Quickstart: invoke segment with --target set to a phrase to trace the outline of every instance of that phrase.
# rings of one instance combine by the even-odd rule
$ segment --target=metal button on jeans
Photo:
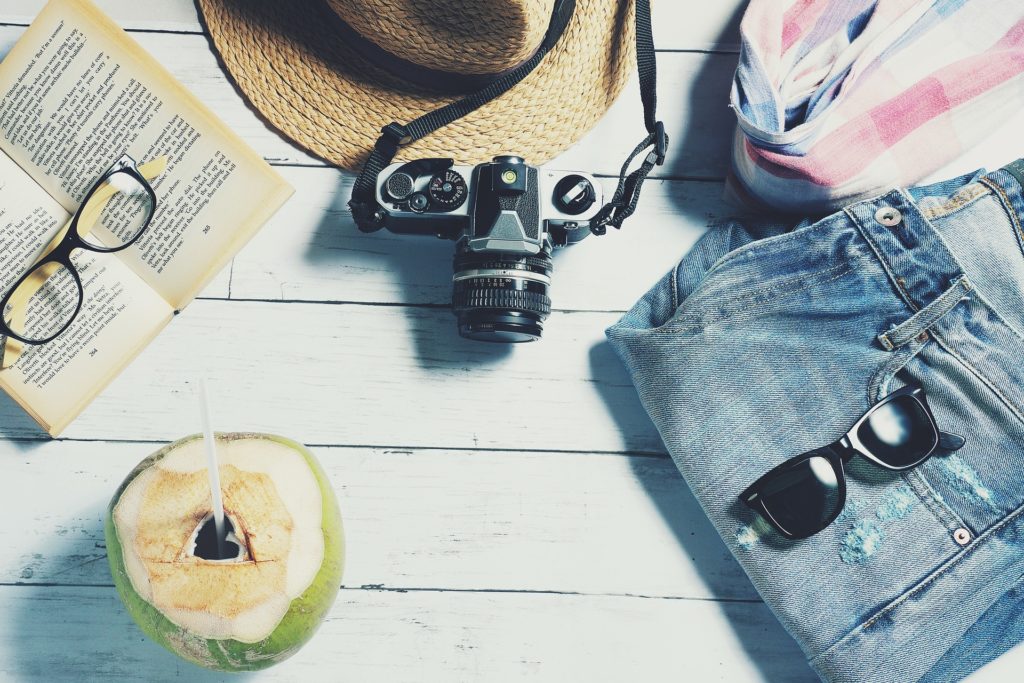
[[[878,209],[875,214],[875,220],[882,225],[888,227],[893,227],[897,225],[902,221],[902,213],[895,208],[883,206]]]
[[[953,537],[956,543],[962,546],[966,545],[973,539],[971,534],[966,528],[958,528],[953,533]]]

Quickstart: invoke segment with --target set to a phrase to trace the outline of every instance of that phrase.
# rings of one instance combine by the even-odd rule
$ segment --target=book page
[[[157,62],[87,0],[51,0],[0,66],[0,147],[67,210],[72,211],[98,177],[124,152],[131,154],[140,164],[162,155],[169,156],[168,169],[154,185],[159,202],[151,225],[136,244],[117,255],[177,310],[185,306],[293,191],[279,175],[191,95]]]
[[[53,341],[42,345],[28,345],[13,366],[0,371],[0,385],[52,434],[56,434],[172,317],[173,309],[129,268],[111,255],[77,250],[70,257],[80,276],[83,294],[81,309],[68,329]],[[5,155],[0,152],[0,292],[6,293],[36,261],[44,249],[70,218],[69,214]],[[30,315],[58,316],[53,307],[40,306],[35,298],[26,306]]]
[[[38,256],[53,237],[71,217],[62,205],[53,199],[4,153],[0,152],[0,293],[4,293],[21,275],[20,268]]]
[[[58,434],[173,317],[173,308],[125,265],[112,256],[87,252],[75,252],[72,258],[82,279],[84,298],[81,309],[71,326],[56,339],[44,345],[28,346],[13,366],[0,371],[0,385],[52,435]]]

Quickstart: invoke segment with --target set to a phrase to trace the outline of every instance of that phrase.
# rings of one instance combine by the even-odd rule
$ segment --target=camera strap
[[[576,0],[556,0],[550,23],[543,42],[535,54],[526,62],[479,90],[403,125],[393,121],[383,128],[382,132],[355,182],[349,206],[358,228],[364,232],[374,232],[383,226],[383,213],[375,198],[377,177],[392,161],[400,147],[417,140],[466,115],[508,91],[532,72],[563,35],[575,10]],[[656,119],[656,59],[653,41],[649,0],[635,0],[636,26],[636,52],[644,119],[647,135],[629,156],[621,168],[618,185],[611,199],[590,222],[593,234],[605,234],[608,225],[618,228],[635,211],[644,181],[654,167],[664,162],[668,142],[663,123]],[[636,170],[628,171],[635,159],[649,148],[649,152]]]

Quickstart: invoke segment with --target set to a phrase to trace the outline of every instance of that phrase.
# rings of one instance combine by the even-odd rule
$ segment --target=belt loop
[[[926,334],[928,329],[949,312],[961,301],[966,298],[966,294],[973,289],[973,285],[969,280],[966,275],[962,275],[944,292],[933,301],[902,323],[894,326],[887,331],[877,336],[878,343],[887,351],[893,351]],[[919,341],[925,341],[927,336]]]
[[[1024,159],[1018,159],[1002,167],[1006,172],[1013,176],[1020,186],[1023,191],[1024,189]]]

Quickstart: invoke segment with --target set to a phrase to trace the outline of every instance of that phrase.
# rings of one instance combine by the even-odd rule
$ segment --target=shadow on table
[[[5,442],[20,452],[25,453],[32,451],[47,443],[49,437],[37,423],[12,399],[5,394],[0,393],[0,436]]]
[[[685,129],[673,126],[674,121],[666,121],[666,126],[672,131],[666,165],[655,171],[675,177],[687,177],[696,172],[699,176],[690,179],[722,201],[722,212],[709,213],[687,193],[672,193],[673,212],[687,218],[692,225],[712,228],[728,218],[749,216],[748,210],[723,199],[723,179],[731,165],[733,137],[736,118],[730,104],[730,95],[738,56],[733,47],[740,43],[739,27],[747,3],[741,1],[712,44],[723,48],[708,51],[689,80],[689,91],[677,93],[660,92],[660,101],[673,97],[688,100],[678,111],[686,112]]]
[[[4,623],[0,628],[0,639],[9,658],[0,668],[12,680],[64,681],[155,680],[187,680],[191,682],[234,681],[241,683],[251,678],[248,674],[227,675],[205,670],[181,659],[146,637],[128,614],[112,585],[54,585],[53,577],[46,577],[46,584],[16,584],[3,587]],[[55,536],[45,551],[48,559],[61,554],[67,555],[66,565],[73,570],[77,565],[102,563],[103,571],[90,571],[86,574],[101,574],[109,581],[104,550],[98,549],[96,555],[82,559],[72,544],[61,547],[61,537]],[[101,523],[97,521],[96,528],[83,531],[102,537]],[[103,516],[98,513],[86,517],[99,519]]]
[[[631,458],[631,465],[636,478],[644,487],[668,528],[672,531],[684,554],[689,557],[726,617],[748,657],[766,681],[818,681],[817,677],[809,667],[800,648],[778,621],[768,614],[765,619],[750,621],[750,603],[760,601],[755,589],[704,513],[699,503],[669,457],[637,455]],[[642,430],[656,431],[646,414],[635,391],[625,392],[616,389],[629,380],[624,367],[608,362],[607,356],[615,353],[605,341],[590,350],[594,382],[624,435],[636,435]]]
[[[400,308],[407,316],[416,351],[416,359],[425,367],[436,364],[440,353],[444,360],[457,359],[467,364],[486,364],[506,358],[512,351],[511,345],[502,344],[482,344],[464,339],[458,335],[455,317],[450,313],[453,242],[424,236],[399,235],[383,230],[368,234],[360,232],[354,223],[347,205],[351,192],[352,174],[341,174],[331,205],[321,219],[306,250],[305,259],[313,266],[331,266],[348,269],[357,277],[359,273],[386,270],[395,272],[393,278],[402,291],[395,293],[382,292],[380,296],[366,297],[359,302],[386,305],[401,304]]]

